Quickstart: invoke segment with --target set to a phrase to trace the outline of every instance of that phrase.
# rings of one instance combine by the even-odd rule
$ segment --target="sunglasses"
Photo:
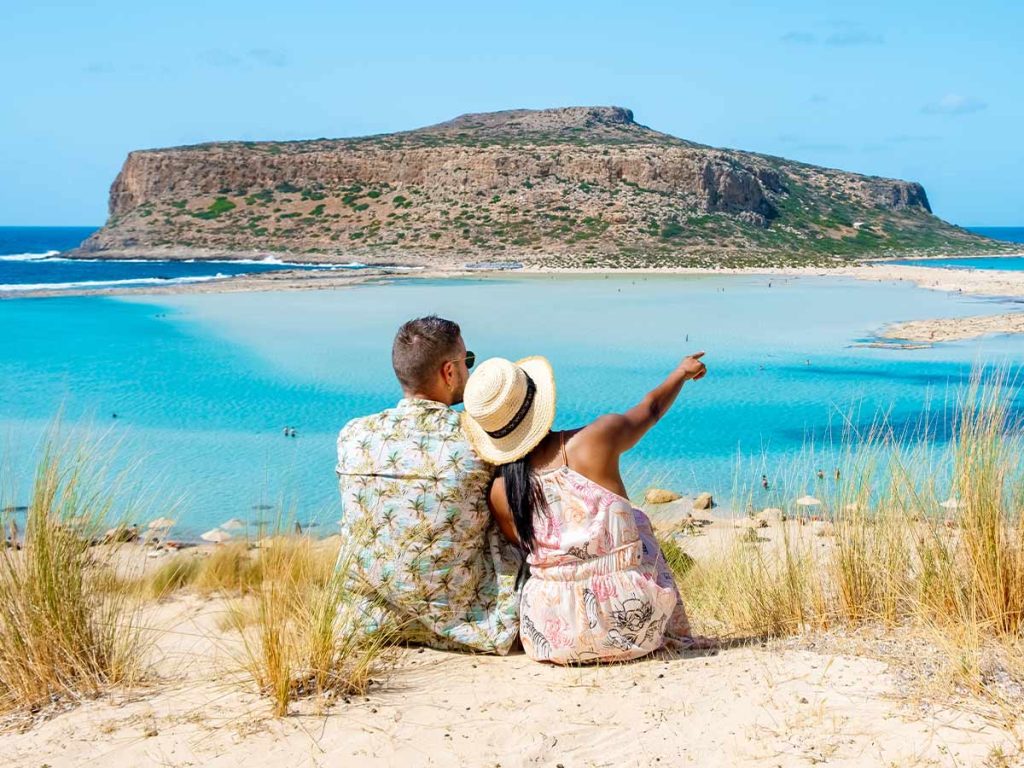
[[[476,358],[475,353],[471,351],[467,351],[465,357],[461,359],[455,359],[450,362],[459,362],[463,359],[468,369],[472,369],[475,363]]]

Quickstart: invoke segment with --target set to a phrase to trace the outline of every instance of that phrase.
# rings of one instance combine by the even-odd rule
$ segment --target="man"
[[[486,495],[494,470],[477,456],[462,429],[461,415],[450,406],[460,403],[475,355],[467,351],[457,323],[434,316],[410,320],[400,328],[393,343],[392,364],[405,396],[394,408],[348,422],[338,436],[338,473],[343,507],[342,534],[346,542],[338,567],[345,568],[349,587],[360,596],[364,632],[393,632],[397,638],[440,648],[506,654],[517,636],[519,594],[515,586],[522,556],[500,534],[487,508]]]

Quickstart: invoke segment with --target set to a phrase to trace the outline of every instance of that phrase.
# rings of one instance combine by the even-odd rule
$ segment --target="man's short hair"
[[[402,325],[395,336],[392,353],[392,361],[395,374],[405,391],[414,391],[423,387],[447,360],[453,359],[461,332],[459,325],[452,321],[432,315],[411,320]]]

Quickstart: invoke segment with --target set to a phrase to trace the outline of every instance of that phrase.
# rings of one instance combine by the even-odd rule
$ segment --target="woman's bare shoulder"
[[[628,420],[621,414],[611,414],[601,415],[585,426],[568,432],[566,439],[574,438],[579,443],[605,442],[610,438],[616,435],[628,425]]]

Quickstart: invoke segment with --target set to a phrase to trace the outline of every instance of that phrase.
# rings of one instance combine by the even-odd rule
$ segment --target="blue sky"
[[[1024,4],[1008,0],[861,2],[612,2],[430,3],[270,2],[223,0],[160,2],[0,2],[0,225],[100,224],[105,220],[107,191],[128,150],[222,139],[289,139],[359,135],[418,127],[471,111],[600,104],[627,106],[647,126],[703,143],[770,153],[823,165],[923,182],[937,214],[963,225],[1024,225]]]

